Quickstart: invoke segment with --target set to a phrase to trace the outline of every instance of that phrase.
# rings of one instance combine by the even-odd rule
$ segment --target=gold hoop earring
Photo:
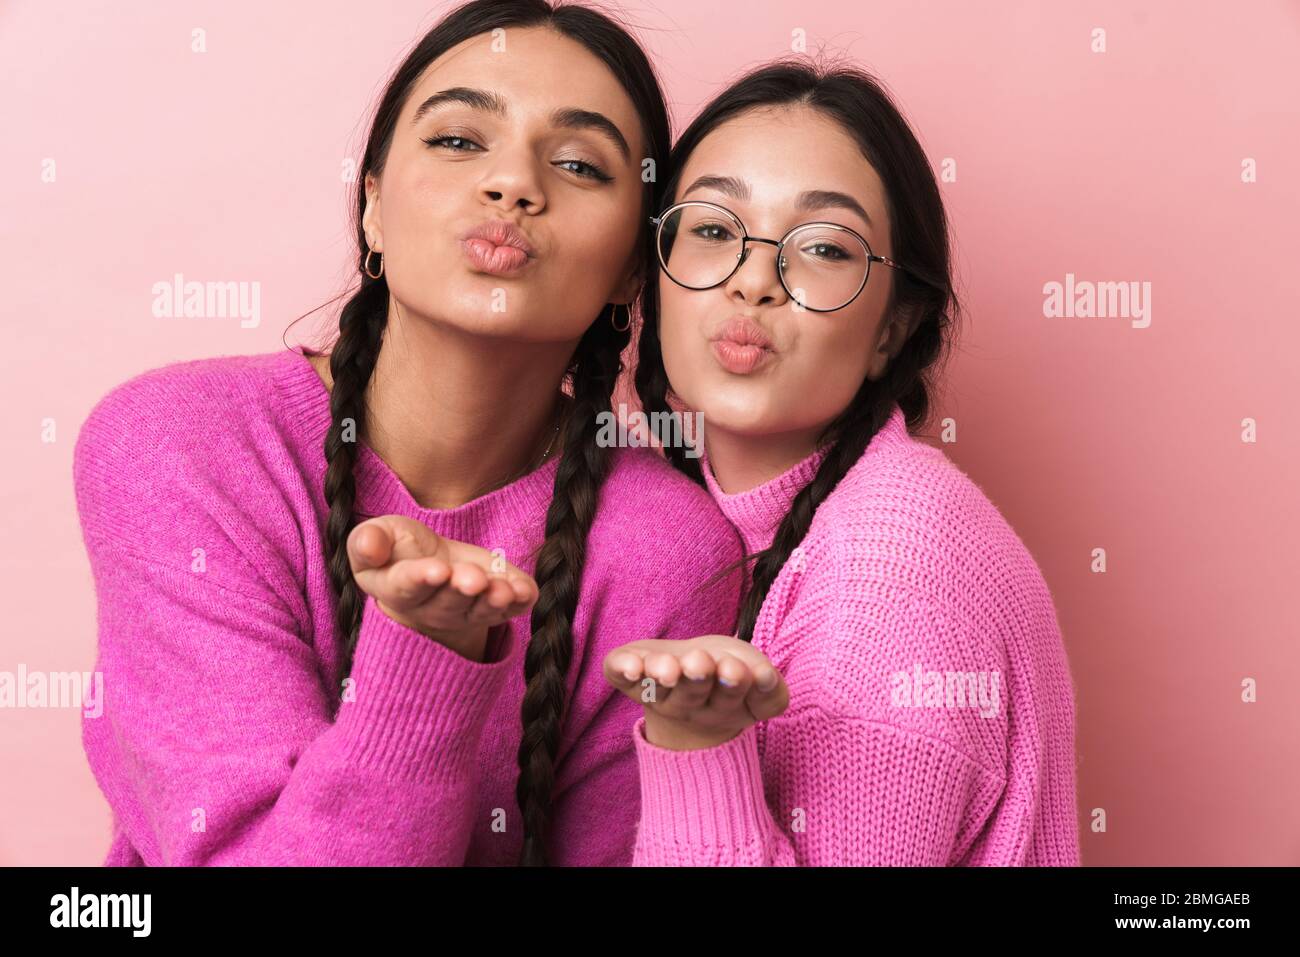
[[[614,304],[613,310],[611,314],[611,324],[615,330],[621,332],[626,331],[630,328],[631,322],[631,312],[630,305],[624,305],[627,312],[627,321],[625,325],[619,326],[616,320],[618,304]]]
[[[384,267],[382,253],[380,255],[380,265],[378,273],[372,273],[370,269],[370,258],[375,252],[369,248],[363,266],[364,271],[370,278],[375,279],[382,277],[384,271]]]

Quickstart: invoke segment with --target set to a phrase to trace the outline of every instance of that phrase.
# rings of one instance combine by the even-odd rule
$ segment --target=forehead
[[[859,145],[836,121],[803,105],[750,111],[727,121],[703,137],[683,168],[677,200],[700,175],[730,176],[749,183],[750,200],[727,199],[725,203],[766,215],[790,209],[800,192],[822,190],[840,191],[856,199],[869,214],[877,232],[888,223],[888,208],[883,184]]]
[[[546,27],[522,27],[474,36],[451,48],[427,67],[403,108],[403,122],[408,122],[425,98],[441,90],[460,85],[494,92],[506,100],[511,120],[540,120],[559,107],[573,107],[602,113],[617,124],[630,144],[640,141],[639,119],[632,101],[609,68],[580,43]]]

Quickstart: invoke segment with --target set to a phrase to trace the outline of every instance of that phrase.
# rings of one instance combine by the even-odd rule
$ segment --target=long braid
[[[842,436],[832,443],[812,480],[798,492],[775,532],[770,546],[758,554],[753,573],[752,585],[746,595],[740,612],[737,635],[742,641],[751,642],[755,625],[765,599],[774,581],[794,550],[806,536],[817,509],[861,457],[873,438],[888,419],[891,400],[882,401],[877,397],[860,404],[852,403],[843,418],[826,431]]]
[[[611,398],[622,367],[620,356],[630,337],[630,332],[613,329],[608,309],[598,318],[579,343],[572,372],[574,399],[554,484],[554,494],[546,515],[545,538],[539,552],[534,574],[540,593],[531,613],[531,638],[525,655],[524,672],[526,687],[521,706],[522,733],[518,754],[519,775],[515,792],[524,827],[520,865],[539,866],[547,864],[546,838],[551,809],[555,766],[567,704],[566,678],[573,655],[573,628],[586,554],[586,539],[596,512],[598,493],[609,465],[609,452],[597,441],[599,413],[611,411]]]
[[[669,382],[663,362],[657,322],[643,322],[637,346],[634,382],[644,412],[653,423],[655,416],[673,415],[674,411],[668,403]],[[674,440],[677,436],[661,436],[660,439],[665,456],[677,469],[703,487],[705,483],[698,458],[689,456],[684,445]],[[657,307],[657,292],[650,282],[643,294],[647,315],[653,314]]]
[[[365,429],[364,393],[374,370],[386,322],[387,281],[365,277],[361,289],[347,303],[340,315],[340,334],[329,355],[333,384],[330,394],[331,424],[324,447],[327,464],[324,481],[324,494],[329,510],[324,534],[329,575],[337,598],[336,627],[345,640],[340,681],[350,673],[366,597],[355,582],[346,548],[347,538],[356,524],[354,511],[356,495],[355,466]],[[345,420],[350,420],[351,441],[344,441]]]

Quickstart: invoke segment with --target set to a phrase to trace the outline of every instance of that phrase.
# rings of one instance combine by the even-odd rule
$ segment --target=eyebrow
[[[870,226],[874,227],[873,221],[862,205],[850,195],[835,190],[807,190],[798,194],[795,200],[796,211],[805,212],[827,208],[843,209],[856,213]],[[749,201],[752,196],[751,188],[746,181],[735,177],[706,174],[696,178],[683,193],[683,197],[695,190],[703,188],[713,189],[739,201]]]
[[[433,94],[426,98],[415,111],[411,125],[416,124],[431,111],[447,103],[459,103],[474,109],[490,113],[504,119],[509,115],[506,100],[493,91],[462,87],[453,87]],[[599,112],[575,107],[561,107],[550,113],[549,122],[556,127],[578,130],[589,130],[602,134],[615,145],[625,160],[630,158],[630,149],[625,138],[615,123]]]

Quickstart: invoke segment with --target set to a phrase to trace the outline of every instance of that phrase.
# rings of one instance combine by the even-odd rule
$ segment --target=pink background
[[[878,73],[897,95],[935,166],[954,159],[958,178],[941,186],[956,229],[960,278],[971,312],[938,414],[957,420],[959,441],[944,448],[996,502],[1036,556],[1053,590],[1079,690],[1080,814],[1085,864],[1300,864],[1300,658],[1296,620],[1300,348],[1294,295],[1300,198],[1300,4],[1276,0],[1251,3],[825,2],[629,2],[621,5],[662,70],[679,130],[718,85],[741,70],[788,51],[792,29]],[[237,2],[49,4],[25,1],[0,6],[0,239],[8,361],[1,379],[7,464],[0,474],[6,603],[0,670],[92,670],[96,610],[70,483],[75,434],[95,400],[130,374],[183,358],[276,350],[290,321],[340,292],[350,251],[344,158],[358,158],[374,98],[405,51],[447,8],[422,2],[275,4]],[[110,815],[80,751],[78,710],[0,709],[0,864],[100,864],[108,845]],[[153,318],[151,285],[178,272],[191,279],[261,282],[261,322]],[[1043,284],[1077,280],[1151,282],[1151,326],[1134,329],[1128,319],[1044,318]],[[316,334],[324,310],[293,327],[289,342]],[[1108,572],[1090,572],[1092,549],[1106,548]],[[1107,53],[1090,52],[1092,28],[1106,29]],[[1241,702],[1242,679],[1258,681],[1258,702]],[[193,27],[206,29],[207,53],[191,53]],[[1258,443],[1240,441],[1245,417],[1258,422]],[[1089,830],[1093,808],[1106,809],[1107,832]],[[1242,159],[1256,160],[1258,182],[1242,182]],[[56,421],[56,442],[40,441],[44,419]],[[40,180],[47,158],[57,162],[55,183]]]

